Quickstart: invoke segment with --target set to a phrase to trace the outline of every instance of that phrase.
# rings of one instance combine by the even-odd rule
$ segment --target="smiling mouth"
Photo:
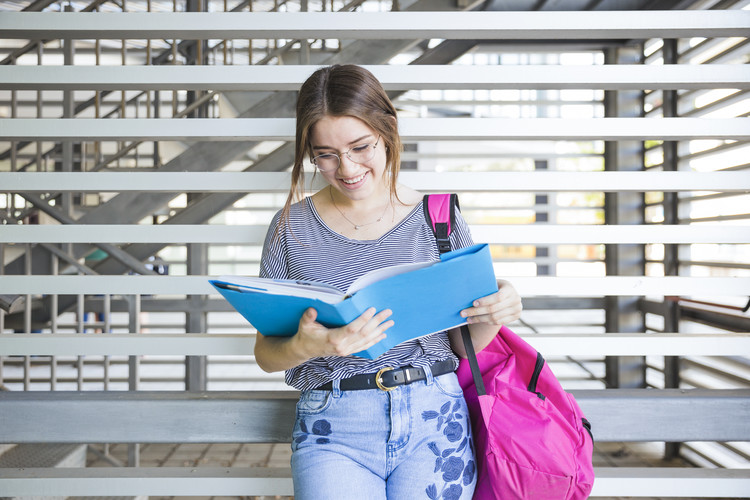
[[[366,174],[366,172],[356,177],[347,179],[341,179],[342,182],[346,184],[355,184],[361,181],[365,178]]]

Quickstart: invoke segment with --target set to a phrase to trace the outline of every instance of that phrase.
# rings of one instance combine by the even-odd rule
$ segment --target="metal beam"
[[[742,277],[657,277],[635,276],[609,276],[605,277],[512,277],[513,283],[521,296],[551,296],[580,297],[658,295],[662,296],[721,295],[750,296],[750,280]],[[218,294],[208,282],[209,276],[137,276],[107,275],[89,276],[8,275],[0,277],[0,289],[9,294],[73,294],[152,294],[156,295],[167,294],[191,295]]]
[[[388,90],[437,89],[679,89],[750,88],[750,69],[747,65],[727,64],[723,65],[610,65],[594,66],[530,65],[514,66],[390,65],[366,66]],[[301,65],[297,66],[8,66],[0,75],[0,90],[20,89],[27,90],[187,90],[244,91],[296,90],[320,66]]]
[[[0,486],[9,494],[15,496],[51,496],[63,494],[70,496],[113,495],[149,495],[172,496],[176,495],[233,496],[257,495],[264,496],[293,495],[291,469],[286,467],[223,468],[205,467],[196,468],[186,467],[108,467],[104,468],[40,468],[4,469],[0,474]],[[590,498],[626,496],[631,497],[650,497],[731,498],[745,498],[750,490],[750,472],[742,469],[729,469],[617,467],[596,467],[595,473],[596,480]]]
[[[750,140],[750,118],[600,118],[582,119],[536,118],[507,119],[499,118],[403,118],[399,120],[400,135],[406,141],[423,140],[455,141],[460,140],[642,140],[650,139],[679,140],[697,139]],[[0,119],[0,141],[111,141],[130,140],[173,141],[291,141],[294,137],[294,118],[172,119],[45,119],[16,118],[12,119]]]
[[[746,469],[722,469],[680,468],[676,467],[666,468],[650,468],[612,467],[612,468],[595,468],[595,483],[590,498],[604,497],[608,498],[619,497],[636,497],[640,496],[666,498],[674,497],[693,498],[747,498],[750,491],[750,472]]]
[[[474,240],[492,244],[513,245],[529,245],[545,243],[570,244],[602,244],[657,243],[674,244],[707,243],[750,244],[750,232],[746,226],[656,225],[641,226],[621,225],[553,225],[487,224],[470,226]],[[249,245],[261,245],[269,227],[265,225],[150,225],[92,224],[88,225],[5,225],[0,232],[0,243],[139,243],[158,242],[172,244],[198,243]]]
[[[518,172],[416,172],[402,171],[398,179],[416,189],[427,191],[440,191],[449,190],[459,192],[483,191],[494,192],[533,192],[537,191],[566,192],[601,191],[605,192],[698,191],[750,192],[750,171],[702,172],[663,172],[659,171],[603,172],[572,172],[552,171]],[[176,172],[0,172],[0,186],[2,191],[23,193],[72,191],[79,192],[196,192],[287,193],[292,179],[288,172],[249,171],[241,172]],[[325,181],[307,176],[306,190],[317,190],[325,186]],[[266,160],[258,166],[266,166]]]
[[[642,11],[504,12],[351,12],[344,13],[298,12],[167,13],[163,12],[139,13],[97,13],[5,12],[0,18],[0,30],[5,38],[38,39],[112,39],[255,39],[376,39],[468,39],[473,40],[606,39],[718,37],[745,36],[750,22],[750,11],[686,10],[677,15],[672,11],[650,11],[645,16]]]
[[[197,356],[203,355],[252,356],[256,334],[67,334],[57,333],[53,334],[24,334],[0,335],[0,351],[6,356],[26,356],[133,355],[174,355]],[[545,356],[664,355],[694,356],[732,356],[742,352],[750,352],[750,333],[722,334],[628,334],[606,333],[602,334],[539,334],[521,335],[524,339]]]
[[[606,225],[645,225],[645,194],[641,193],[615,191],[605,193],[604,212]],[[639,297],[633,296],[610,296],[606,298],[605,323],[607,331],[638,332],[645,330],[645,316],[638,306]],[[605,246],[605,266],[607,276],[639,276],[645,274],[645,245],[633,243],[620,245],[610,244]],[[630,357],[608,357],[605,361],[607,386],[611,388],[627,388],[646,387],[646,363],[644,357],[634,356]],[[644,170],[644,143],[636,139],[605,142],[605,170],[638,172]],[[640,117],[643,109],[643,91],[605,91],[605,116],[626,119],[621,117]],[[642,64],[643,52],[642,45],[634,45],[605,51],[605,64]]]
[[[298,395],[296,391],[175,392],[165,391],[112,392],[90,391],[76,392],[52,391],[0,392],[0,442],[28,443],[39,442],[72,443],[194,443],[289,442],[295,413],[294,409]],[[750,390],[660,390],[633,389],[629,390],[571,390],[587,418],[592,422],[595,439],[600,442],[625,441],[750,441],[747,417],[750,412]],[[722,415],[722,425],[716,425],[716,415]]]

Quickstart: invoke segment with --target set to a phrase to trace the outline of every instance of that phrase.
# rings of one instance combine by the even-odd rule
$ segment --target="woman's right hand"
[[[378,312],[374,308],[370,308],[349,324],[341,327],[330,329],[317,322],[317,311],[313,308],[309,308],[300,319],[298,332],[292,339],[296,342],[298,351],[308,358],[327,356],[346,356],[369,348],[386,337],[385,331],[394,325],[394,321],[387,319],[392,315],[392,311],[388,309]]]

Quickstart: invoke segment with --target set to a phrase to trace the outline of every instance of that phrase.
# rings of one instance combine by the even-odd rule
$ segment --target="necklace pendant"
[[[359,230],[360,228],[360,226],[359,225],[355,225],[354,228],[355,230]]]

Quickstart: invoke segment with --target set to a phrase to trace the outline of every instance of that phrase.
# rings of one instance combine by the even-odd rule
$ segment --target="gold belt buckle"
[[[390,367],[384,367],[377,372],[375,379],[376,384],[379,389],[385,391],[390,391],[395,390],[396,386],[392,387],[388,387],[382,384],[382,374],[387,371],[391,371],[394,369]]]

